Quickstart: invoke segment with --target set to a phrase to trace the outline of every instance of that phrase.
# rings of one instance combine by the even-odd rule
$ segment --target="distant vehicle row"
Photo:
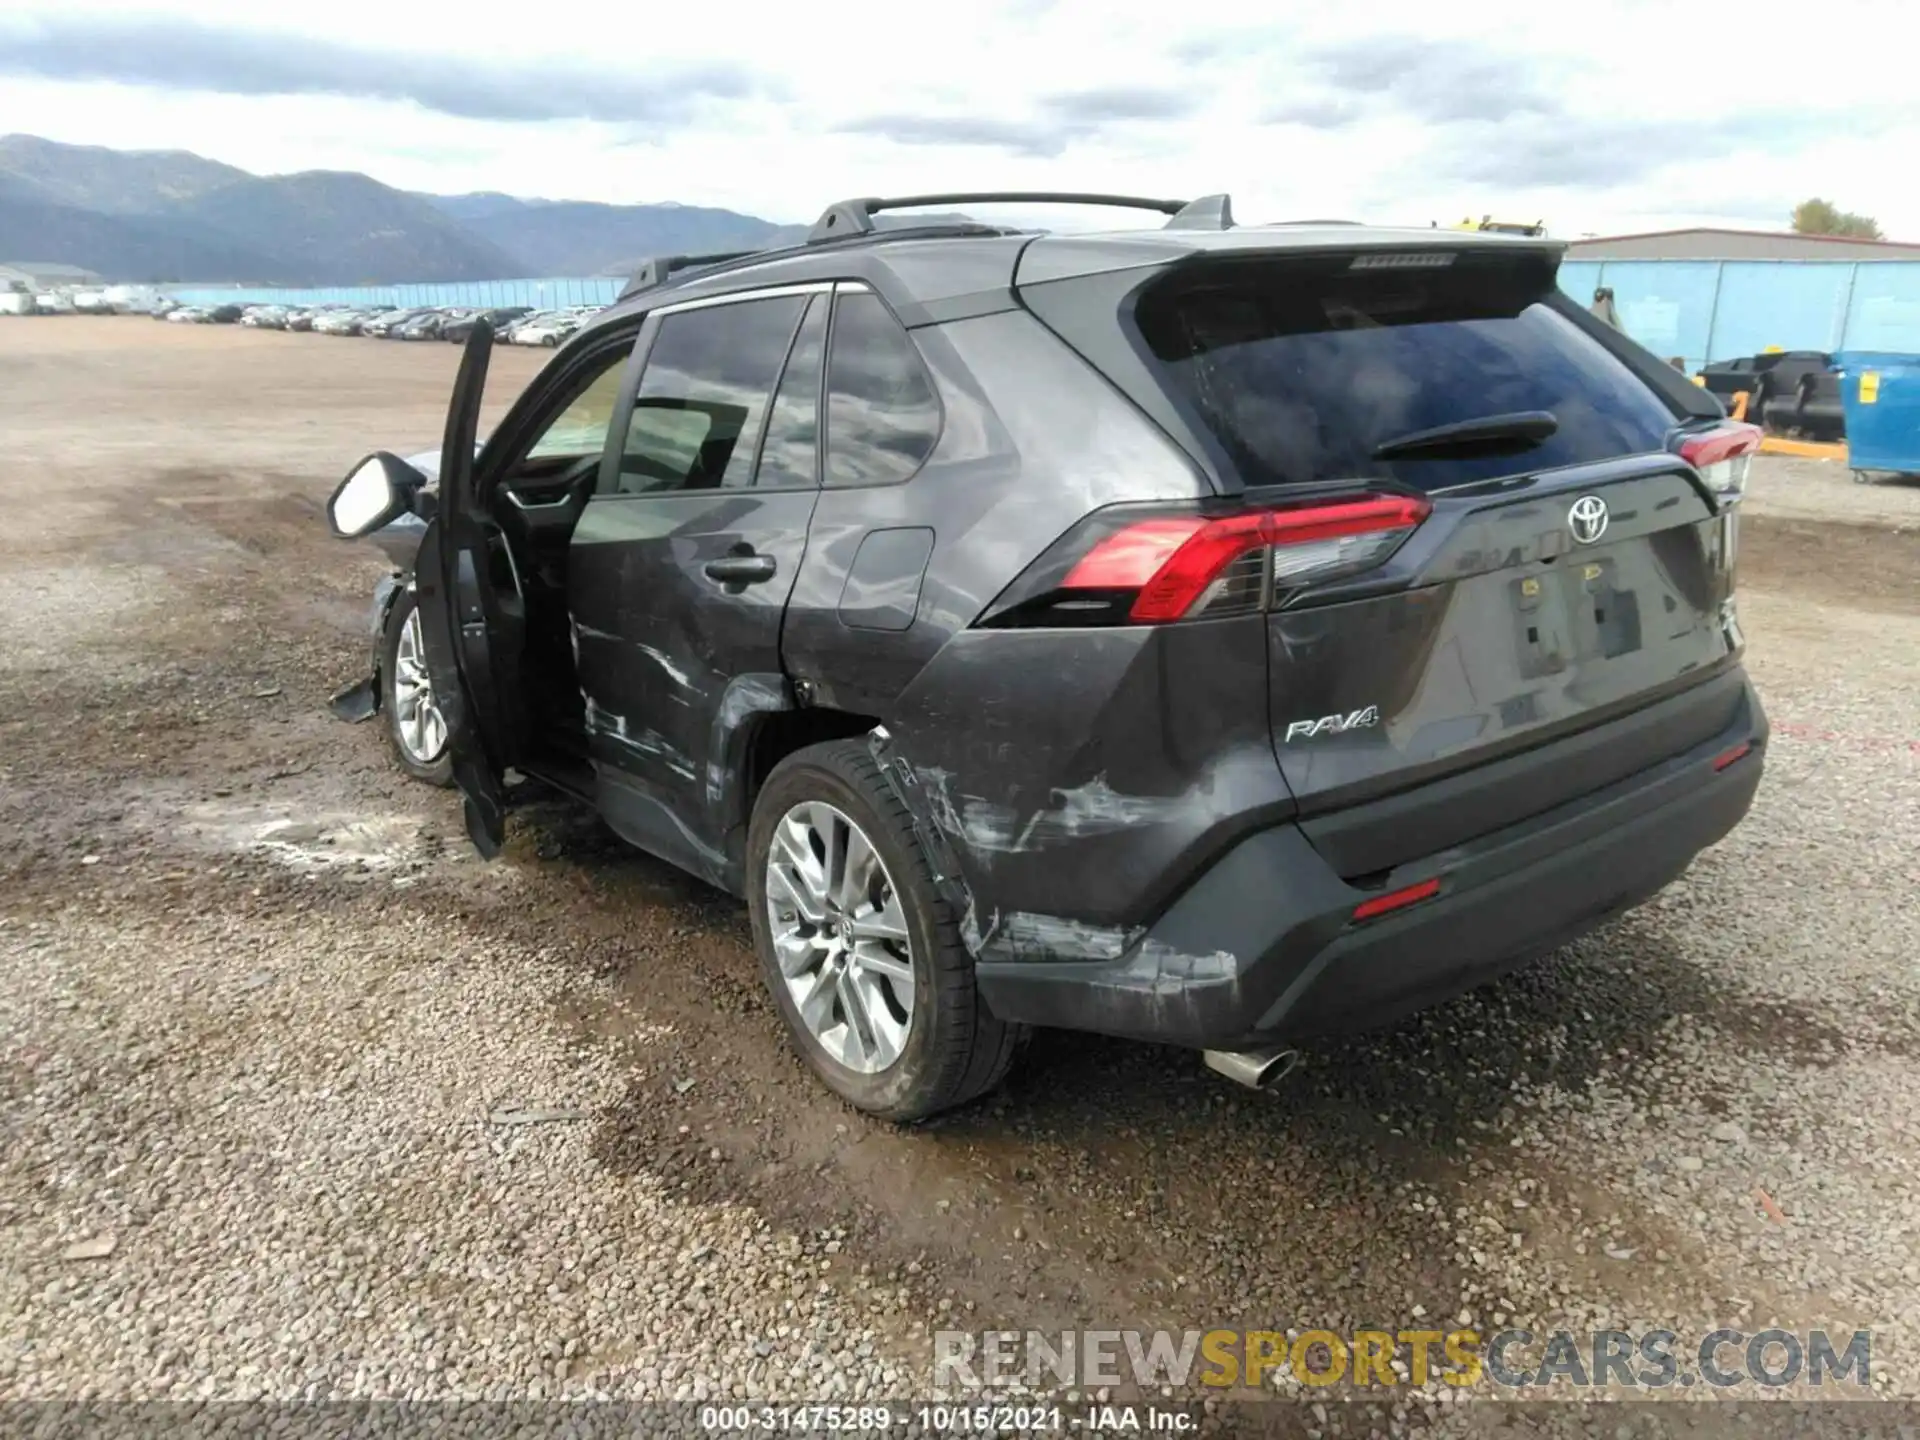
[[[27,315],[80,314],[146,314],[177,323],[238,324],[248,327],[408,340],[445,340],[463,344],[477,319],[486,319],[501,342],[555,348],[601,307],[581,306],[541,309],[525,306],[502,307],[359,305],[338,302],[307,306],[265,303],[202,305],[186,305],[150,287],[127,286],[96,290],[65,289],[35,293],[20,287],[0,291],[0,314]]]
[[[600,307],[580,306],[542,310],[527,307],[402,307],[386,305],[360,306],[335,303],[303,307],[268,304],[205,306],[155,306],[154,315],[175,323],[236,323],[247,327],[404,340],[444,340],[463,344],[478,320],[485,318],[501,342],[555,348]]]

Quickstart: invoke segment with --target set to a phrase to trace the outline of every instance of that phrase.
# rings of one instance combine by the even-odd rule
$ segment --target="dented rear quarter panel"
[[[1264,622],[1257,616],[1166,629],[971,631],[952,641],[899,700],[883,752],[891,777],[923,825],[970,949],[982,957],[1111,960],[1127,949],[1184,883],[1249,831],[1286,820],[1295,809],[1270,744],[1265,696],[1267,664]]]

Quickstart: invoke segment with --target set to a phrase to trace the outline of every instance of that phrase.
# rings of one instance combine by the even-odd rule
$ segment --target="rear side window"
[[[837,296],[828,352],[828,386],[825,485],[845,487],[894,483],[908,478],[923,464],[939,437],[941,415],[933,384],[910,337],[876,295],[848,291]]]
[[[1232,457],[1248,487],[1349,479],[1390,479],[1425,490],[1664,448],[1676,418],[1662,399],[1613,356],[1546,303],[1554,282],[1548,265],[1499,263],[1437,268],[1352,270],[1352,255],[1219,267],[1210,276],[1175,275],[1142,297],[1135,319],[1167,385],[1196,414]],[[1419,431],[1495,415],[1549,411],[1559,424],[1552,436],[1530,447],[1482,445],[1378,460],[1374,447]]]
[[[818,484],[818,443],[821,374],[826,340],[828,300],[824,295],[813,297],[796,336],[770,412],[755,481],[760,488],[793,488]]]
[[[615,493],[630,494],[751,485],[754,459],[771,396],[808,298],[798,294],[710,306],[664,316],[647,358],[630,420]]]

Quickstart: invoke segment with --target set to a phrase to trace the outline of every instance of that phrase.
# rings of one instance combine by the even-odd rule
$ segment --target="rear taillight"
[[[1744,493],[1753,454],[1759,450],[1763,434],[1759,427],[1743,423],[1731,422],[1685,436],[1678,446],[1680,455],[1697,471],[1710,490],[1725,504],[1736,502]]]
[[[1268,608],[1275,595],[1363,572],[1385,562],[1430,513],[1429,502],[1417,497],[1371,494],[1218,514],[1140,512],[1125,506],[1098,513],[1048,552],[982,618],[989,625],[1084,625],[1149,624],[1253,612]]]

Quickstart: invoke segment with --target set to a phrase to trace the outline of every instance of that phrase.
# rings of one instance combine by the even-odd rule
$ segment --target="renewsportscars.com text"
[[[1482,1386],[1516,1389],[1548,1387],[1647,1389],[1764,1387],[1871,1387],[1871,1334],[1858,1330],[1837,1341],[1825,1331],[1723,1329],[1692,1339],[1667,1330],[1568,1332],[1441,1330],[1172,1331],[1098,1330],[1055,1332],[936,1332],[932,1382],[941,1393],[972,1393],[1017,1384],[1037,1390],[1060,1386],[1259,1388],[1287,1382],[1313,1387]]]

